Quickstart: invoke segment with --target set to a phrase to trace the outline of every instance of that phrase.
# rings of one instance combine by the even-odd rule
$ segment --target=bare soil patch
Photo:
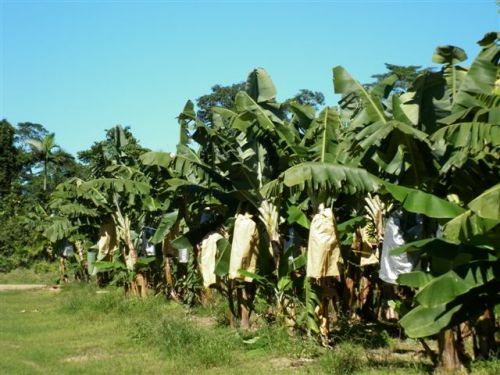
[[[26,290],[43,289],[47,288],[48,286],[44,284],[0,284],[0,291],[22,290]]]

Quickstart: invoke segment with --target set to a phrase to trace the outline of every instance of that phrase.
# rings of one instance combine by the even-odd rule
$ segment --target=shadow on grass
[[[368,356],[368,360],[366,366],[373,369],[378,369],[386,371],[395,370],[406,370],[417,371],[421,373],[432,374],[435,369],[433,365],[429,363],[417,362],[412,362],[408,360],[398,359],[391,356],[391,358],[375,358],[372,356]]]
[[[333,345],[336,345],[343,342],[348,342],[355,345],[358,345],[366,349],[374,349],[386,347],[390,345],[391,338],[394,337],[394,333],[390,334],[386,325],[376,323],[372,323],[343,320],[339,320],[334,326],[331,332],[330,340]]]

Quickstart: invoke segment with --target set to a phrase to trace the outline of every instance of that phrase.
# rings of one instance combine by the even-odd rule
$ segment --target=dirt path
[[[47,285],[43,284],[0,284],[0,291],[21,290],[27,290],[40,289],[47,288]]]

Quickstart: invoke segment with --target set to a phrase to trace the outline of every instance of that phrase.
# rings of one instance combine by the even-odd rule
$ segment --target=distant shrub
[[[16,263],[12,258],[8,256],[4,256],[0,255],[0,273],[6,273],[10,271],[16,267]]]

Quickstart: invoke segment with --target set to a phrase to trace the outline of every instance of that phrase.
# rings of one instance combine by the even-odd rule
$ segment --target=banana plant
[[[464,201],[468,201],[474,198],[478,192],[496,183],[500,172],[498,161],[500,154],[500,113],[499,109],[500,97],[497,91],[497,83],[500,76],[498,72],[498,65],[500,57],[500,50],[497,33],[487,33],[479,43],[481,50],[463,77],[456,93],[456,98],[453,104],[449,115],[439,120],[440,128],[429,137],[439,161],[439,173],[450,187],[450,193],[457,194]]]
[[[460,358],[459,354],[443,355],[444,347],[459,352],[453,337],[453,327],[468,320],[476,329],[479,345],[475,350],[477,355],[487,358],[494,349],[495,343],[491,335],[494,329],[495,306],[498,306],[499,275],[498,232],[499,227],[498,188],[498,128],[496,118],[498,95],[495,84],[498,77],[497,69],[500,50],[497,33],[489,33],[479,43],[482,49],[469,70],[460,70],[460,79],[451,77],[448,89],[451,101],[449,114],[439,120],[440,128],[430,137],[433,147],[439,175],[435,177],[439,182],[435,187],[435,193],[442,194],[444,185],[449,199],[461,203],[464,207],[449,202],[438,204],[423,204],[439,198],[434,195],[415,191],[410,194],[420,194],[419,200],[399,195],[396,190],[403,187],[388,187],[396,198],[414,211],[439,220],[443,226],[441,238],[431,238],[409,244],[394,252],[417,251],[429,260],[428,271],[420,271],[401,276],[401,283],[417,288],[414,309],[400,320],[408,336],[421,338],[435,334],[439,334],[441,365],[449,369],[460,367],[460,361],[445,362],[445,358]],[[457,61],[450,57],[459,52],[455,49],[448,49],[449,54],[445,69],[452,69]],[[410,201],[419,202],[418,207]],[[484,192],[477,196],[478,191]]]
[[[450,217],[444,224],[441,237],[421,240],[393,250],[393,254],[398,254],[404,251],[411,252],[419,252],[429,262],[428,270],[416,271],[400,276],[400,283],[418,289],[415,298],[415,307],[399,321],[409,337],[420,338],[442,333],[468,320],[479,327],[485,324],[494,325],[494,312],[500,309],[500,254],[498,250],[500,242],[500,209],[498,203],[500,195],[500,183],[484,192],[468,203],[465,209],[450,203],[441,207],[438,215],[422,205],[417,211],[430,217]],[[487,332],[482,331],[486,339],[479,340],[480,346],[476,351],[486,357],[496,350],[491,330]],[[482,318],[487,310],[489,322],[485,323]]]

